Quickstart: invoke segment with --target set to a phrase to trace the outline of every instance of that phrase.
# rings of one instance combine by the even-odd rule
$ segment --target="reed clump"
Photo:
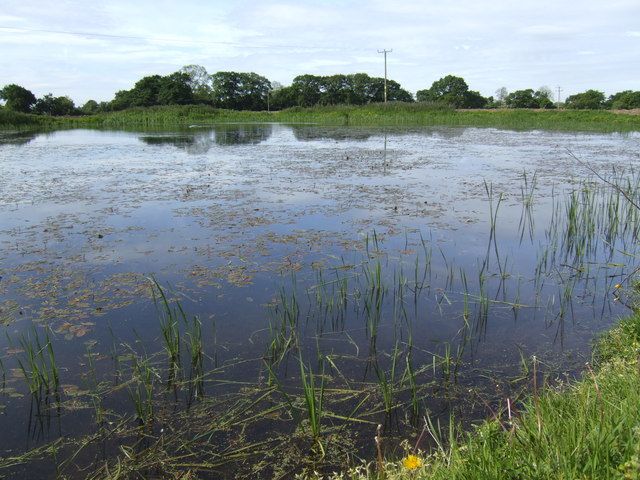
[[[615,478],[637,478],[640,470],[640,411],[637,407],[640,401],[640,358],[637,353],[640,342],[640,313],[636,313],[605,334],[597,343],[594,351],[595,369],[587,364],[583,378],[573,383],[552,387],[547,385],[533,391],[529,397],[516,407],[510,402],[506,403],[494,419],[479,424],[471,432],[463,433],[452,423],[446,444],[440,436],[440,430],[427,423],[427,430],[439,447],[431,455],[417,454],[420,462],[414,461],[410,470],[404,461],[384,461],[382,473],[371,463],[362,465],[347,472],[323,477],[319,475],[298,478],[364,480],[381,478],[402,480],[407,479],[506,479],[529,478],[533,479],[572,478],[596,479]]]
[[[612,111],[596,110],[539,110],[517,109],[477,110],[456,110],[444,105],[419,102],[413,103],[391,102],[387,104],[375,103],[361,106],[341,105],[306,107],[295,107],[278,111],[241,111],[220,109],[205,105],[184,105],[140,107],[114,112],[107,112],[89,116],[53,117],[20,114],[0,108],[0,130],[17,126],[46,126],[54,128],[85,127],[99,128],[158,127],[204,125],[227,123],[277,122],[286,123],[314,123],[327,125],[378,126],[445,126],[490,127],[520,130],[542,129],[549,130],[609,132],[640,131],[640,116],[620,114]]]

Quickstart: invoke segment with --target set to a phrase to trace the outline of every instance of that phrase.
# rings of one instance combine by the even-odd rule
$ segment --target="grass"
[[[425,427],[438,447],[431,455],[421,457],[421,466],[410,470],[400,461],[385,461],[382,471],[372,462],[338,475],[325,478],[358,480],[365,479],[551,479],[640,479],[640,338],[640,313],[636,313],[601,337],[594,350],[595,370],[587,363],[583,378],[577,382],[534,389],[529,398],[514,412],[511,402],[493,419],[477,426],[471,432],[459,433],[452,426],[446,446],[438,430],[428,420]]]
[[[623,132],[640,130],[640,115],[627,115],[609,111],[573,110],[539,110],[517,109],[482,110],[456,110],[432,104],[399,103],[371,104],[363,106],[323,106],[304,108],[297,107],[275,112],[231,111],[201,105],[142,107],[82,117],[52,117],[18,114],[0,108],[0,128],[29,127],[67,128],[72,127],[106,128],[171,127],[185,127],[193,125],[209,125],[219,123],[281,122],[286,123],[316,123],[326,125],[376,126],[467,126],[503,128],[520,130],[529,129],[540,129],[574,131]]]
[[[0,128],[4,130],[11,129],[31,128],[44,127],[52,123],[56,123],[59,121],[51,117],[27,114],[12,111],[4,108],[0,108]]]

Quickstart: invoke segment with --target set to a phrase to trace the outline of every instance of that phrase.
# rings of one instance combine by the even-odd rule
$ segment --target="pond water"
[[[57,471],[76,479],[120,461],[142,475],[161,476],[172,468],[205,476],[288,477],[306,467],[343,468],[347,451],[371,461],[376,424],[384,424],[385,447],[391,456],[403,439],[415,441],[425,416],[445,422],[452,414],[464,424],[493,415],[528,389],[534,366],[541,379],[554,383],[578,375],[589,357],[594,336],[629,312],[631,275],[637,264],[638,213],[635,204],[640,148],[640,134],[595,134],[465,128],[358,128],[305,125],[250,124],[197,127],[175,132],[78,130],[0,135],[0,430],[0,464],[11,476],[27,470],[54,479]],[[322,414],[310,420],[303,389],[311,383]],[[32,451],[21,465],[5,460]],[[121,449],[138,454],[134,462]]]

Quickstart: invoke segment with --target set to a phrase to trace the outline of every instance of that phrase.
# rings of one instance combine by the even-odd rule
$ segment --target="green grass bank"
[[[487,110],[457,110],[421,103],[392,103],[361,106],[334,106],[303,108],[295,108],[274,112],[233,111],[198,105],[137,108],[89,116],[55,118],[32,115],[18,114],[0,109],[0,128],[59,128],[80,127],[113,128],[146,127],[163,128],[235,122],[315,123],[325,125],[376,126],[460,126],[491,127],[520,130],[537,129],[574,131],[617,132],[640,131],[640,115],[631,115],[601,110],[596,111],[582,110],[537,110],[515,109]]]
[[[532,479],[566,480],[581,479],[640,479],[640,314],[636,313],[601,337],[595,346],[593,366],[587,365],[582,379],[570,384],[552,387],[546,386],[534,391],[524,403],[513,410],[510,419],[506,410],[467,433],[452,433],[453,441],[441,441],[436,452],[427,457],[415,452],[417,457],[408,462],[385,462],[383,472],[374,462],[341,475],[327,478],[358,480],[387,479],[469,480],[474,479],[517,480]]]

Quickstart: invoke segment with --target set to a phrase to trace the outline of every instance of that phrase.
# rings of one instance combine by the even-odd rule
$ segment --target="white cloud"
[[[390,77],[412,91],[427,87],[435,80],[449,73],[462,75],[473,89],[489,95],[501,86],[513,89],[561,84],[567,95],[590,86],[612,93],[621,87],[635,89],[640,72],[640,53],[630,38],[640,37],[636,19],[640,17],[640,3],[636,0],[613,0],[604,7],[599,0],[584,0],[577,9],[574,2],[551,0],[494,1],[464,0],[449,2],[430,0],[406,0],[397,3],[386,0],[298,0],[252,0],[222,1],[183,0],[180,4],[165,0],[87,2],[83,0],[3,0],[0,25],[31,30],[0,30],[0,68],[4,82],[22,84],[39,95],[49,90],[70,95],[80,103],[91,97],[101,100],[111,99],[116,89],[128,88],[144,74],[173,72],[186,63],[202,64],[211,72],[222,70],[254,71],[285,84],[301,73],[350,73],[361,71],[377,76],[383,75],[383,59],[376,50],[391,47],[393,51],[388,57]],[[36,30],[103,33],[114,37],[54,34]]]
[[[574,27],[563,24],[544,24],[540,25],[532,25],[524,27],[520,31],[520,33],[528,35],[541,36],[561,36],[575,34],[576,30]]]

